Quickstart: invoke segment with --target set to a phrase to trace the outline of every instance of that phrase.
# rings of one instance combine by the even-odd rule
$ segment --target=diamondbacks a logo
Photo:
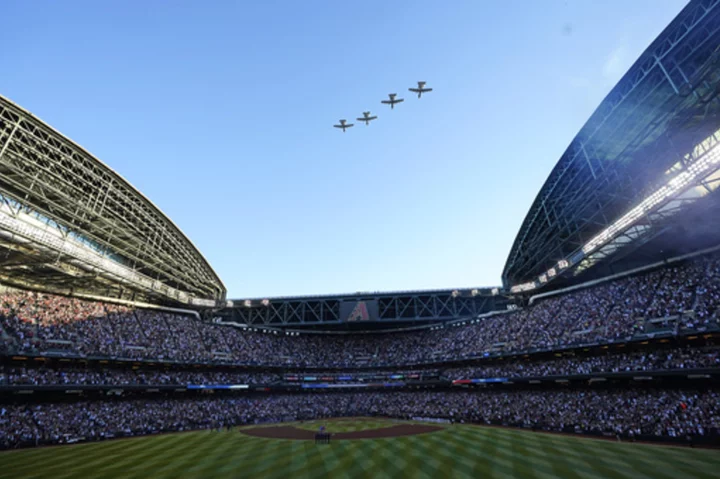
[[[347,321],[366,321],[370,318],[366,302],[362,301],[357,303],[347,319]]]

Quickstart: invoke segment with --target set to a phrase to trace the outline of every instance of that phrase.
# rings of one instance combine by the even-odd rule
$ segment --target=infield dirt
[[[331,429],[327,431],[331,434],[333,440],[374,439],[416,435],[439,431],[443,429],[441,426],[407,424],[374,429],[333,433]],[[305,429],[302,429],[291,426],[273,426],[269,427],[260,427],[240,430],[242,433],[250,436],[266,438],[302,440],[314,440],[316,432]]]

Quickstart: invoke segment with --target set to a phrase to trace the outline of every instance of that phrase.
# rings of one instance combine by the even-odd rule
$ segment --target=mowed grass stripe
[[[668,469],[660,466],[660,462],[656,462],[655,467],[649,468],[639,459],[641,456],[637,454],[628,455],[630,445],[624,445],[607,441],[603,444],[594,445],[586,441],[578,441],[575,447],[583,451],[589,457],[601,463],[603,468],[608,474],[615,470],[619,469],[625,471],[628,477],[649,479],[658,478],[674,479],[678,476],[674,473],[668,476],[664,475],[664,471]],[[660,457],[654,460],[659,461]]]
[[[606,477],[618,477],[622,475],[629,477],[673,478],[685,476],[673,461],[668,461],[666,456],[667,448],[648,445],[629,444],[595,439],[573,441],[573,449],[581,451],[586,461],[590,463]],[[561,441],[554,440],[553,444],[561,447],[553,447],[559,454],[568,450],[567,441],[576,438],[572,437],[560,437]],[[674,449],[673,452],[689,453],[694,451]],[[547,436],[545,433],[537,436]],[[697,477],[698,473],[691,477]]]
[[[295,443],[302,445],[303,443],[298,441],[284,440],[277,440],[263,439],[263,452],[258,454],[255,459],[250,462],[241,464],[244,469],[247,465],[246,471],[250,474],[257,475],[256,477],[270,473],[285,456],[290,446]],[[307,460],[307,451],[304,455],[301,451],[298,456]]]
[[[217,477],[238,477],[242,471],[244,462],[249,462],[263,456],[264,452],[264,445],[259,441],[254,441],[249,437],[234,431],[227,433],[221,433],[212,439],[213,447],[199,453],[194,453],[195,465],[182,466],[186,469],[178,471],[178,476],[183,475],[193,477],[207,477],[215,475]],[[225,464],[221,472],[215,467],[219,464]]]
[[[668,460],[668,454],[677,459],[688,460],[690,455],[696,451],[689,449],[684,450],[673,448],[641,444],[632,444],[601,440],[578,438],[573,447],[577,450],[581,450],[597,468],[609,473],[613,471],[617,473],[620,469],[619,465],[623,464],[631,477],[661,477],[674,478],[685,475],[683,472],[690,472],[697,477],[703,477],[693,468],[688,471],[685,467],[681,467],[676,460]],[[706,463],[691,461],[702,467]],[[561,437],[562,440],[567,441],[568,437]],[[646,465],[652,465],[649,469]]]
[[[595,475],[600,477],[615,478],[633,478],[638,477],[648,479],[645,474],[637,474],[632,466],[626,463],[622,460],[622,456],[611,450],[601,452],[600,448],[592,448],[590,444],[580,442],[572,443],[572,449],[580,453],[581,460],[593,470]],[[566,446],[562,448],[553,447],[560,453],[570,447]]]
[[[698,459],[697,455],[717,455],[719,451],[714,451],[694,449],[670,447],[664,447],[658,448],[662,451],[658,454],[658,449],[650,445],[636,444],[630,444],[631,448],[626,448],[625,453],[641,457],[647,462],[656,461],[659,455],[663,461],[681,469],[685,469],[694,470],[697,466],[702,468],[705,463],[702,459]],[[619,443],[616,447],[622,447]]]
[[[0,477],[56,477],[70,476],[78,465],[84,465],[90,462],[99,467],[103,464],[111,462],[117,457],[125,458],[134,456],[149,445],[155,448],[164,450],[164,444],[182,440],[182,435],[177,434],[173,435],[141,438],[76,445],[48,447],[37,450],[46,453],[42,460],[38,458],[34,460],[22,461],[22,451],[18,451],[10,456],[18,456],[19,462],[2,461],[3,466],[0,470]],[[1,453],[0,458],[4,459],[6,453]]]
[[[553,479],[559,477],[574,479],[582,477],[577,472],[566,463],[559,461],[550,461],[547,449],[542,448],[537,442],[528,440],[531,438],[523,438],[512,443],[514,450],[521,456],[522,460],[525,464],[532,464],[532,475],[539,479]],[[585,477],[593,477],[585,472]]]
[[[86,477],[100,471],[104,474],[110,477],[121,474],[125,477],[132,477],[132,468],[142,468],[146,467],[147,461],[152,459],[168,457],[170,451],[177,451],[178,446],[194,440],[190,432],[188,435],[175,435],[167,441],[150,441],[128,447],[122,454],[116,454],[112,457],[108,457],[104,463],[96,461],[80,468],[75,471],[77,474],[68,477]]]
[[[430,472],[435,472],[439,473],[448,466],[440,458],[436,456],[436,449],[449,446],[442,441],[437,441],[438,437],[441,437],[439,433],[435,434],[429,434],[428,437],[418,438],[411,438],[418,440],[407,441],[402,444],[404,450],[397,452],[400,454],[407,454],[412,457],[412,462],[417,470],[422,472],[426,475]]]
[[[598,465],[588,460],[589,456],[580,449],[576,447],[574,443],[565,445],[564,450],[558,450],[543,442],[541,435],[516,435],[506,434],[511,431],[492,429],[492,434],[501,450],[506,449],[517,450],[519,467],[527,473],[531,471],[537,478],[536,469],[536,462],[546,462],[553,458],[551,470],[557,470],[560,474],[565,473],[567,477],[608,477],[598,471]],[[528,452],[526,457],[522,454],[523,450]]]
[[[144,464],[134,467],[129,471],[137,471],[134,477],[147,477],[144,471],[149,470],[158,476],[171,477],[181,474],[191,474],[190,468],[194,466],[197,467],[206,464],[205,459],[207,454],[215,450],[224,443],[223,436],[227,437],[227,433],[212,431],[205,433],[198,433],[182,444],[175,450],[173,456],[166,455],[148,458]]]
[[[575,437],[551,436],[547,434],[521,431],[503,430],[493,429],[507,436],[518,435],[524,435],[528,440],[532,439],[543,445],[555,457],[561,457],[563,462],[570,462],[585,475],[593,474],[602,477],[656,477],[663,476],[659,468],[651,468],[652,474],[646,474],[647,468],[637,466],[633,457],[628,457],[632,451],[634,445],[613,443],[605,440],[582,440],[574,441]],[[656,453],[655,460],[657,461],[658,448],[654,447]]]
[[[569,443],[585,446],[594,451],[601,449],[604,454],[646,454],[654,459],[671,456],[677,460],[701,467],[706,466],[708,458],[717,456],[717,451],[704,449],[691,449],[687,447],[659,445],[610,441],[605,439],[593,438],[582,436],[570,436],[547,433],[513,429],[505,429],[472,425],[466,427],[496,431],[511,436],[519,436],[536,437],[544,443],[551,443],[562,449],[566,448]]]
[[[427,448],[428,454],[435,456],[439,465],[435,467],[436,474],[427,477],[465,477],[476,476],[478,470],[487,471],[487,465],[482,458],[477,456],[460,436],[456,435],[452,437],[446,434],[433,434],[424,439],[422,447]],[[418,467],[425,471],[424,461],[428,455],[418,458]],[[476,444],[479,448],[481,440],[485,439],[480,437]]]
[[[477,474],[491,475],[495,477],[514,477],[515,473],[517,454],[505,447],[500,447],[500,442],[497,436],[491,431],[483,429],[475,431],[464,426],[458,426],[448,430],[450,444],[457,444],[455,450],[459,450],[465,457],[461,460],[471,467],[470,472]],[[468,470],[461,470],[457,473],[467,474]]]
[[[366,441],[355,443],[348,441],[330,443],[334,453],[338,459],[335,463],[333,468],[329,470],[329,477],[369,477],[369,470],[374,460],[373,453],[376,447],[372,441]]]
[[[141,472],[152,469],[148,467],[148,462],[154,459],[179,457],[175,455],[179,445],[194,441],[193,433],[183,434],[172,435],[167,441],[149,441],[143,444],[135,445],[127,444],[128,448],[122,455],[116,455],[112,458],[105,458],[104,462],[94,460],[92,464],[84,465],[76,470],[70,469],[71,473],[63,477],[72,478],[88,477],[98,473],[110,477],[133,477],[133,471]]]
[[[65,458],[82,457],[86,457],[88,448],[92,449],[92,455],[101,455],[108,456],[113,454],[113,451],[122,451],[128,447],[127,440],[119,440],[95,443],[86,443],[63,446],[41,447],[37,449],[29,449],[0,452],[3,466],[8,466],[22,470],[23,467],[30,467],[38,469],[66,460]],[[150,438],[139,438],[134,441],[138,441]],[[169,438],[172,436],[163,436],[163,438]]]
[[[281,458],[276,467],[268,471],[265,475],[268,479],[287,479],[295,477],[304,477],[308,475],[307,470],[314,467],[313,452],[309,447],[316,447],[315,445],[300,441],[288,442],[288,452]]]
[[[251,437],[241,434],[237,434],[237,437],[231,441],[227,441],[220,454],[216,456],[216,462],[210,459],[205,460],[202,475],[196,477],[252,477],[246,473],[257,463],[264,460],[267,445],[269,441]]]
[[[496,477],[508,477],[512,475],[513,467],[511,463],[494,452],[494,445],[485,434],[476,435],[473,441],[469,441],[461,427],[449,427],[439,433],[428,435],[428,440],[434,444],[435,454],[440,455],[444,474],[450,474],[454,477],[476,477],[479,473],[488,477],[491,473],[491,465],[496,464],[498,469]]]
[[[142,444],[137,445],[128,440],[128,448],[123,455],[119,455],[109,459],[103,463],[98,463],[94,465],[97,471],[110,476],[117,474],[123,477],[131,477],[133,469],[142,469],[146,468],[147,460],[154,458],[165,458],[172,454],[174,456],[177,446],[193,440],[193,433],[189,433],[185,435],[181,434],[173,435],[165,441],[148,441]],[[67,477],[86,477],[88,476],[71,475]],[[85,471],[92,474],[93,470]]]

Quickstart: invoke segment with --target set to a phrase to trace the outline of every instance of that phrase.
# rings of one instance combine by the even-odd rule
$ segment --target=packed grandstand
[[[109,437],[263,421],[351,415],[426,416],[550,429],[643,436],[686,437],[690,434],[716,441],[720,432],[720,396],[702,380],[720,369],[720,346],[715,343],[720,331],[720,258],[713,254],[689,260],[681,265],[657,269],[539,301],[522,310],[415,331],[339,335],[303,332],[293,336],[274,329],[243,328],[200,321],[193,316],[132,308],[34,292],[6,291],[1,297],[0,322],[7,356],[0,372],[0,387],[17,392],[33,386],[52,397],[64,394],[69,386],[84,393],[79,402],[13,404],[2,408],[3,447]],[[172,398],[178,389],[186,392],[211,391],[225,395]],[[98,394],[125,388],[125,399],[98,400]],[[629,386],[640,372],[651,387],[639,389]],[[231,388],[263,392],[258,395],[237,397],[230,394]],[[407,387],[431,386],[432,392],[405,391]],[[549,384],[540,390],[536,384],[543,380]],[[155,390],[151,398],[137,397]]]
[[[185,236],[144,197],[92,156],[13,103],[0,97],[0,200],[0,249],[7,263],[0,270],[0,400],[0,448],[26,447],[197,429],[344,416],[420,417],[635,439],[720,444],[720,231],[716,225],[704,225],[697,237],[688,233],[698,215],[717,213],[717,177],[720,137],[715,116],[706,117],[688,137],[680,120],[697,125],[695,101],[718,113],[720,4],[694,0],[643,55],[609,97],[612,105],[657,81],[666,86],[677,114],[663,123],[665,139],[680,130],[689,144],[685,163],[674,167],[677,155],[657,159],[659,175],[647,175],[642,188],[616,194],[626,210],[643,202],[639,195],[650,194],[643,215],[627,219],[616,204],[605,206],[608,225],[572,216],[576,231],[562,233],[541,222],[534,204],[513,247],[504,276],[505,287],[434,293],[409,293],[386,299],[363,293],[346,300],[352,307],[371,305],[358,317],[365,328],[342,328],[348,320],[341,317],[343,299],[276,299],[227,301],[221,280]],[[54,181],[39,174],[40,156],[65,168],[89,169],[117,186],[136,210],[108,208],[94,215],[98,224],[81,223],[42,202],[48,197],[32,189],[38,183]],[[610,150],[633,158],[622,165],[645,162],[648,148],[618,138],[613,147],[582,165],[593,170],[588,189],[598,205],[612,186]],[[657,70],[644,70],[646,58],[657,58],[660,50],[701,77],[715,96],[680,95]],[[573,160],[564,155],[539,197],[541,204],[571,200],[556,195],[574,182],[565,174]],[[278,303],[285,314],[317,308],[316,321],[286,321],[287,316],[254,320],[251,311],[270,311]],[[605,101],[579,136],[588,150],[599,152],[603,142],[589,134],[601,127],[597,115],[612,115]],[[678,197],[652,195],[663,184],[704,189],[667,209]],[[164,232],[150,247],[140,249],[146,230],[127,226],[135,220]],[[122,238],[104,236],[103,214],[126,229]],[[69,240],[46,234],[48,225],[64,225],[78,233]],[[703,43],[690,33],[673,43],[664,41],[681,31],[702,32]],[[658,118],[637,117],[637,129]],[[20,201],[27,207],[11,215],[12,206]],[[65,180],[78,183],[82,175],[65,175]],[[578,206],[588,200],[579,193],[573,200]],[[668,175],[702,172],[702,177]],[[573,236],[585,238],[585,243],[572,244]]]

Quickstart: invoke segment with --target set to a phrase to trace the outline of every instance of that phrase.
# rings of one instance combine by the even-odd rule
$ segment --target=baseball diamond
[[[248,426],[227,431],[200,431],[26,450],[0,452],[0,478],[77,478],[92,477],[115,478],[234,478],[341,477],[434,478],[441,477],[474,478],[478,477],[499,478],[517,477],[536,478],[564,477],[617,478],[717,478],[718,451],[627,443],[470,425],[444,425],[433,433],[371,439],[333,441],[326,445],[316,445],[309,441],[255,437],[247,434],[248,430],[298,428],[299,423],[287,423],[292,426]],[[338,429],[370,425],[379,429],[399,426],[399,421],[371,419],[343,420],[338,425]],[[318,421],[332,433],[335,423]]]

